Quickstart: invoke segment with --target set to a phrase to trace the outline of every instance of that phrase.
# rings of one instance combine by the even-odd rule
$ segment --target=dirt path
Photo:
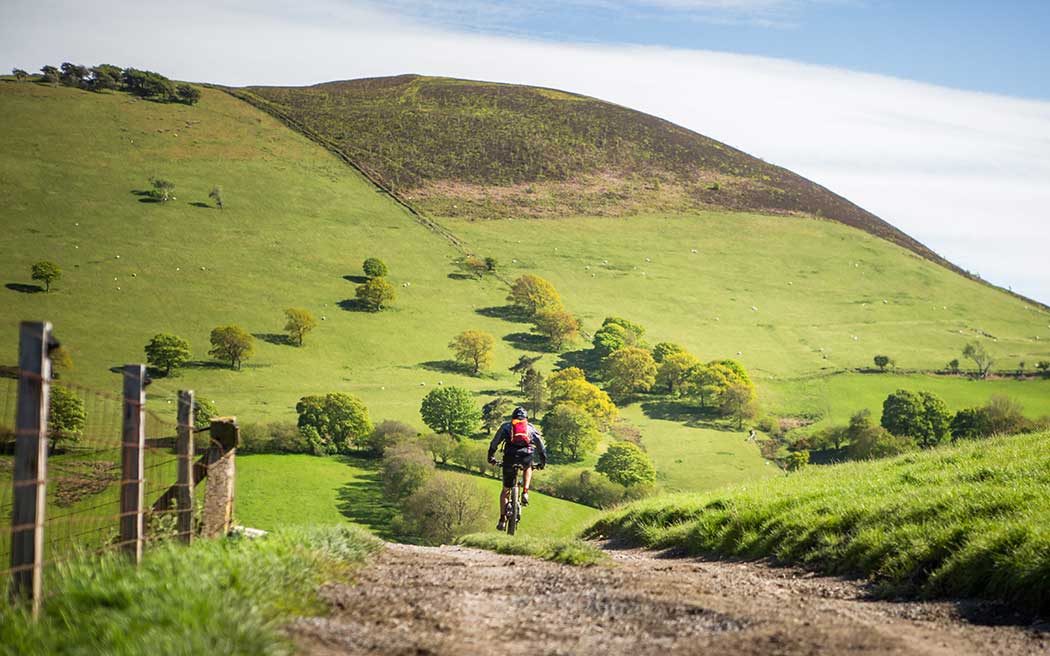
[[[635,550],[610,551],[617,566],[586,569],[456,547],[426,548],[390,544],[371,566],[363,569],[354,585],[331,585],[321,592],[333,609],[329,617],[299,620],[291,631],[304,653],[319,655],[346,654],[597,654],[664,655],[708,653],[723,656],[829,654],[924,654],[933,655],[1050,654],[1050,627],[976,624],[1004,617],[995,604],[975,603],[866,602],[863,584],[752,563],[731,563],[667,557]]]

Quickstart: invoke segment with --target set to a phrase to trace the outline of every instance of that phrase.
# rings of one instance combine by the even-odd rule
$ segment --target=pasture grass
[[[88,556],[49,568],[46,577],[46,598],[39,621],[33,622],[21,607],[0,603],[0,654],[23,655],[66,654],[106,654],[119,655],[203,653],[261,655],[294,653],[294,648],[280,632],[281,625],[291,617],[320,613],[324,609],[316,597],[317,587],[326,580],[347,578],[351,569],[379,548],[380,542],[359,528],[343,526],[285,530],[257,539],[201,540],[189,547],[171,543],[148,550],[140,567],[134,567],[121,555]]]
[[[512,536],[496,532],[486,532],[465,535],[456,540],[457,545],[488,550],[501,554],[529,556],[573,566],[589,566],[609,564],[611,559],[603,550],[592,544],[578,539],[563,538],[559,539],[543,538],[516,535]]]
[[[610,537],[653,548],[677,547],[691,553],[753,558],[770,557],[782,562],[798,563],[826,573],[869,576],[885,595],[953,596],[999,599],[1040,612],[1050,611],[1050,598],[1045,594],[1050,565],[1050,433],[994,438],[876,461],[807,468],[799,473],[703,494],[667,495],[640,501],[606,513],[583,532],[584,537]]]

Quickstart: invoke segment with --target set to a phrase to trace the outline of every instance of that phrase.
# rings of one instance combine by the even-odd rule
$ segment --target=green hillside
[[[554,217],[584,215],[621,216],[657,211],[724,209],[776,214],[820,216],[856,227],[903,246],[951,269],[955,267],[888,223],[817,184],[727,145],[650,115],[593,98],[551,89],[446,78],[405,75],[315,84],[309,87],[250,87],[237,93],[343,152],[370,175],[417,206],[435,215],[487,219],[511,217]]]
[[[545,353],[538,366],[545,371],[586,358],[584,341],[552,354],[521,323],[505,320],[506,284],[490,275],[476,280],[457,267],[460,250],[329,152],[261,110],[218,90],[205,89],[198,106],[160,104],[118,95],[3,81],[1,88],[0,206],[3,210],[0,310],[0,364],[15,363],[18,320],[48,318],[75,361],[67,379],[114,393],[120,386],[112,367],[145,359],[142,348],[153,334],[170,331],[191,341],[195,360],[176,377],[157,379],[149,389],[152,409],[173,412],[175,390],[189,387],[244,423],[295,419],[294,403],[305,394],[344,391],[360,396],[375,420],[398,419],[422,428],[418,404],[428,389],[453,383],[474,390],[480,403],[500,394],[517,397],[516,376],[506,370],[524,353]],[[869,365],[874,354],[887,353],[908,369],[939,369],[971,339],[982,339],[1004,369],[1049,358],[1050,318],[1043,310],[939,267],[901,248],[841,224],[805,218],[711,211],[641,213],[630,218],[582,217],[560,220],[440,220],[474,252],[497,257],[504,280],[530,271],[551,279],[589,332],[611,313],[642,323],[651,342],[678,341],[703,358],[737,357],[753,372],[765,409],[781,414],[847,416],[857,403],[876,409],[898,378],[844,373],[814,389],[813,378]],[[639,428],[665,489],[702,490],[776,474],[754,446],[723,424],[699,421],[693,406],[653,395],[621,410]],[[1023,400],[1030,415],[1050,413],[1050,382],[1030,380],[969,381],[960,378],[922,377],[906,384],[933,387],[955,408],[983,403],[993,393],[1004,392]],[[493,371],[475,379],[449,368],[448,340],[468,327],[488,331],[497,337]],[[361,313],[350,300],[367,256],[383,258],[399,295],[388,311]],[[234,372],[207,357],[210,329],[234,322],[256,335],[256,355]],[[288,307],[306,307],[321,320],[302,348],[287,345],[280,334]],[[41,259],[55,260],[65,271],[50,293],[35,291],[29,265]],[[141,194],[152,175],[175,182],[175,200],[150,204]],[[227,208],[214,209],[207,192],[220,184]]]

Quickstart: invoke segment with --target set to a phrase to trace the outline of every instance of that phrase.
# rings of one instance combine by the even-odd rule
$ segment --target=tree
[[[366,449],[373,456],[382,457],[387,449],[400,442],[414,438],[418,432],[415,428],[403,422],[392,420],[384,420],[375,426],[371,432],[360,440],[360,445]]]
[[[489,433],[493,433],[503,423],[513,410],[514,406],[513,400],[507,397],[501,396],[487,403],[482,406],[482,423],[485,429]]]
[[[555,452],[567,455],[574,461],[579,460],[597,447],[599,435],[595,421],[586,411],[571,403],[564,403],[557,406],[544,417],[543,426],[547,447]]]
[[[617,317],[606,317],[601,328],[596,331],[592,341],[597,354],[604,359],[616,351],[625,347],[639,345],[645,332],[643,327],[625,319]]]
[[[605,364],[606,378],[608,382],[608,387],[612,394],[621,397],[636,393],[647,392],[651,389],[655,381],[657,369],[656,364],[648,350],[637,347],[625,347],[612,353],[608,358]]]
[[[363,263],[363,271],[368,278],[378,278],[385,277],[388,273],[388,267],[383,261],[375,257],[368,257]]]
[[[290,340],[298,346],[302,346],[304,337],[317,327],[317,321],[313,314],[306,309],[290,308],[285,310],[286,319],[287,319],[284,329],[288,334]]]
[[[700,363],[696,357],[684,351],[666,353],[658,369],[654,385],[666,389],[667,393],[680,396],[689,388],[689,382],[695,369]]]
[[[150,71],[142,71],[127,67],[122,74],[122,82],[129,93],[146,98],[153,99],[163,102],[168,102],[177,98],[175,86],[166,76]]]
[[[478,375],[481,370],[489,368],[492,363],[495,340],[492,335],[483,331],[471,329],[463,332],[456,336],[447,346],[453,351],[456,360],[471,369],[472,375]]]
[[[21,82],[25,80],[28,76],[28,72],[22,69],[16,68],[12,68],[12,74],[16,79],[17,81]]]
[[[159,202],[165,202],[174,199],[174,194],[175,184],[171,181],[159,178],[151,178],[150,183],[152,188],[149,192],[150,197]]]
[[[654,347],[652,352],[654,360],[658,363],[662,363],[668,356],[680,353],[686,352],[685,348],[675,343],[667,342],[660,342]]]
[[[599,459],[594,469],[614,482],[627,486],[638,484],[649,484],[655,482],[655,470],[647,454],[635,444],[628,442],[618,442],[611,445]]]
[[[786,471],[799,471],[805,468],[809,464],[810,452],[807,450],[800,450],[789,453],[786,460]]]
[[[529,317],[533,317],[541,310],[547,308],[561,309],[562,303],[559,294],[551,283],[540,277],[533,274],[525,274],[515,280],[512,284],[511,291],[506,300],[516,306]]]
[[[209,198],[214,201],[218,209],[223,210],[224,208],[224,199],[222,189],[220,186],[214,186],[209,193]]]
[[[973,361],[977,369],[978,376],[984,378],[987,374],[994,361],[990,355],[981,343],[976,340],[967,344],[962,351],[963,356]]]
[[[552,348],[558,350],[577,337],[580,326],[580,322],[573,314],[561,308],[546,307],[536,312],[534,319],[536,330],[547,337]]]
[[[744,421],[753,419],[757,414],[757,406],[754,387],[748,384],[737,382],[728,386],[722,395],[721,410],[722,414],[737,420],[737,428],[742,428]]]
[[[194,400],[194,429],[201,430],[209,428],[212,418],[219,416],[217,409],[213,402],[197,395]]]
[[[437,544],[448,543],[458,536],[480,530],[485,517],[486,499],[476,481],[469,477],[440,472],[426,481],[419,489],[403,502],[403,512],[406,523],[411,533],[421,536],[429,542]]]
[[[702,408],[706,408],[709,401],[714,403],[729,385],[733,375],[731,371],[722,365],[712,364],[698,365],[691,370],[687,389],[698,397]]]
[[[888,457],[908,450],[909,446],[907,439],[895,436],[882,427],[875,424],[871,419],[870,411],[862,410],[853,415],[845,432],[849,443],[847,451],[848,458],[855,460]]]
[[[436,432],[459,436],[470,435],[476,430],[481,419],[481,412],[469,391],[458,386],[443,386],[432,390],[424,397],[420,410],[424,423]]]
[[[409,496],[422,487],[434,473],[434,463],[418,442],[410,441],[404,441],[396,444],[386,451],[382,465],[382,479],[384,490],[389,497],[396,499],[401,499]]]
[[[533,416],[537,415],[547,407],[547,384],[542,374],[530,366],[521,377],[521,385],[522,391],[527,400],[526,405]]]
[[[1041,375],[1045,377],[1050,376],[1050,361],[1042,360],[1035,365],[1036,369],[1040,371]]]
[[[89,74],[88,70],[85,66],[73,64],[69,62],[66,62],[61,65],[61,74],[60,79],[63,85],[77,87],[82,86]]]
[[[254,338],[243,329],[235,325],[215,327],[210,334],[210,342],[212,346],[209,355],[221,360],[226,360],[230,362],[231,368],[239,370],[243,361],[248,359],[253,355],[254,345]]]
[[[37,281],[43,282],[45,286],[45,292],[49,292],[52,284],[60,279],[62,275],[61,270],[58,265],[50,261],[40,261],[33,264],[31,268],[31,279]]]
[[[519,357],[519,361],[507,369],[510,371],[523,376],[527,370],[533,368],[536,362],[544,356],[540,355],[534,356],[523,355]],[[522,385],[519,381],[519,387]]]
[[[353,447],[365,444],[368,436],[374,431],[367,408],[359,398],[347,393],[335,392],[322,395],[313,395],[302,397],[296,405],[296,411],[299,415],[298,425],[301,429],[307,427],[313,428],[325,443],[331,445],[339,453],[346,453]]]
[[[185,339],[169,333],[162,333],[154,336],[145,347],[147,362],[150,366],[163,371],[164,377],[169,375],[188,361],[192,355],[190,344]]]
[[[491,273],[496,273],[498,266],[498,260],[493,257],[489,256],[484,258],[484,262],[486,270]]]
[[[953,417],[950,425],[950,429],[953,441],[961,439],[974,439],[983,437],[993,434],[986,414],[983,407],[960,409]]]
[[[890,364],[891,360],[889,356],[883,355],[875,355],[874,358],[874,363],[881,371],[885,371],[886,367]]]
[[[375,277],[356,287],[355,292],[358,301],[367,309],[374,312],[381,310],[395,299],[395,291],[393,286],[382,277]]]
[[[91,78],[89,82],[89,88],[94,91],[99,92],[103,90],[110,90],[119,89],[121,82],[121,69],[115,66],[103,64],[91,68]]]
[[[48,437],[51,447],[57,449],[71,443],[76,443],[81,439],[86,422],[85,402],[74,392],[64,386],[55,384],[50,387],[50,398],[48,412]]]
[[[1024,415],[1024,408],[1020,403],[1005,395],[998,394],[991,397],[982,409],[987,423],[988,434],[1014,434],[1022,431],[1027,427],[1028,421]]]
[[[425,447],[432,456],[434,461],[443,464],[447,464],[454,454],[459,443],[453,436],[442,433],[430,433],[422,438],[422,442]]]
[[[595,421],[600,430],[606,430],[618,416],[618,411],[607,393],[586,380],[581,370],[574,367],[570,367],[551,374],[547,382],[547,386],[552,404],[569,403],[574,404],[589,414]]]
[[[175,88],[175,95],[179,100],[181,102],[188,105],[192,105],[197,103],[201,97],[201,93],[199,89],[188,84],[178,84]]]
[[[882,426],[894,435],[911,437],[923,448],[931,447],[941,442],[950,435],[951,416],[944,401],[932,393],[926,392],[915,393],[908,390],[898,390],[885,399],[883,406]]]
[[[953,359],[947,363],[947,367],[950,372],[954,374],[958,373],[960,369],[960,363],[957,358]]]
[[[40,69],[42,74],[41,81],[50,84],[57,84],[60,80],[60,72],[55,66],[45,65]]]

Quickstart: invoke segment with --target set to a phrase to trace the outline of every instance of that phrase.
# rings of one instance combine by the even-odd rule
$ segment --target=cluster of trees
[[[40,70],[39,82],[50,84],[58,84],[100,92],[106,90],[125,91],[138,96],[162,102],[178,102],[191,105],[199,101],[201,94],[199,89],[191,85],[183,83],[176,83],[159,73],[103,64],[91,67],[65,62],[59,67],[45,65]],[[16,68],[11,71],[18,81],[23,81],[29,77],[28,71]]]
[[[525,274],[514,281],[507,299],[519,312],[533,323],[534,331],[546,337],[552,350],[559,350],[576,339],[579,333],[580,321],[565,308],[559,294],[550,282],[533,274]]]
[[[144,348],[148,366],[166,376],[171,375],[188,362],[192,356],[191,344],[182,337],[169,333],[159,333],[151,338]],[[212,357],[229,363],[231,368],[239,370],[243,362],[254,355],[254,337],[238,325],[228,325],[215,327],[210,334],[211,349],[207,353]],[[290,335],[298,335],[300,340],[313,326],[295,324],[295,330],[289,330]],[[290,316],[288,326],[294,324]]]
[[[951,441],[981,438],[997,434],[1011,434],[1041,430],[1050,427],[1050,417],[1034,421],[1025,417],[1022,405],[1005,396],[994,396],[983,406],[961,409],[953,414],[938,395],[924,391],[916,392],[901,389],[891,394],[884,401],[881,421],[876,425],[867,409],[853,414],[848,425],[828,427],[807,438],[797,441],[792,448],[797,451],[809,449],[844,449],[848,459],[866,459],[890,456],[917,448],[930,448]]]
[[[974,340],[966,344],[962,351],[962,357],[973,363],[975,376],[979,378],[987,377],[995,360],[980,341]],[[894,367],[897,363],[887,355],[876,355],[873,360],[875,364],[881,371],[885,371],[887,367]],[[945,365],[945,370],[953,374],[959,374],[962,368],[959,358],[954,358]],[[1050,376],[1050,361],[1038,361],[1035,366],[1043,376]],[[1017,374],[1023,374],[1027,363],[1023,360],[1018,363]]]
[[[311,452],[317,455],[327,455],[337,453],[348,453],[356,449],[367,449],[372,448],[368,440],[373,431],[373,426],[367,408],[359,398],[348,393],[336,392],[323,395],[303,396],[296,405],[298,420],[297,424],[303,440],[308,444]]]
[[[359,303],[368,311],[377,312],[392,303],[396,296],[393,285],[385,278],[388,273],[388,266],[381,260],[374,257],[369,257],[364,262],[362,267],[367,280],[355,288],[355,295]]]

